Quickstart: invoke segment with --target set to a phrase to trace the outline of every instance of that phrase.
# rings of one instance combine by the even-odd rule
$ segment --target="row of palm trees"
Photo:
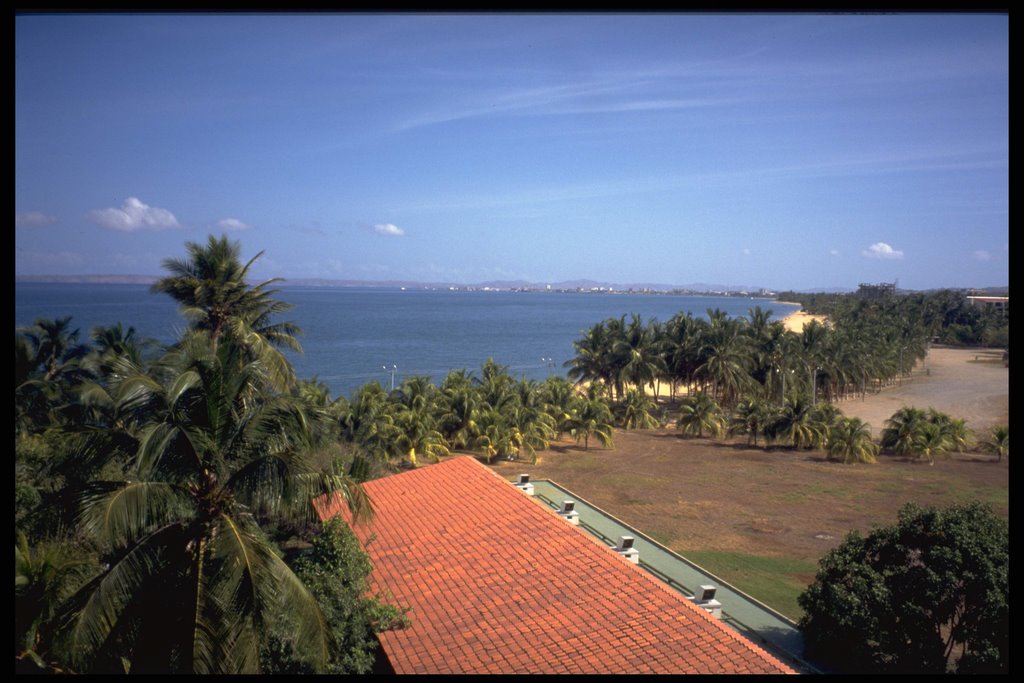
[[[789,397],[781,408],[759,397],[742,400],[732,411],[725,410],[708,394],[698,392],[680,402],[677,426],[684,434],[700,437],[747,436],[748,444],[757,447],[759,437],[765,447],[778,446],[825,451],[828,457],[848,463],[860,462],[873,463],[881,451],[897,456],[927,459],[931,465],[937,455],[951,451],[964,452],[979,446],[1001,458],[1008,453],[1008,425],[997,425],[990,430],[989,438],[979,443],[977,437],[966,425],[965,421],[931,409],[901,408],[888,419],[878,441],[874,440],[870,426],[858,418],[845,416],[835,405],[823,402],[813,403],[804,395]]]
[[[451,370],[438,387],[422,376],[407,377],[393,392],[386,392],[377,381],[364,385],[349,399],[340,398],[331,405],[339,423],[341,440],[357,446],[365,456],[376,462],[415,465],[420,455],[434,461],[453,451],[477,452],[490,462],[495,458],[523,458],[537,463],[537,453],[548,448],[551,442],[568,434],[587,448],[592,438],[604,446],[611,446],[614,415],[596,385],[591,392],[581,393],[565,378],[551,377],[543,382],[513,378],[506,368],[490,359],[482,365],[479,376],[465,370]]]
[[[664,384],[673,400],[681,388],[688,394],[703,390],[724,406],[735,407],[741,399],[759,396],[780,406],[797,393],[827,401],[850,398],[887,384],[898,382],[919,361],[925,359],[931,336],[928,329],[900,311],[876,310],[874,315],[841,317],[827,324],[813,320],[799,333],[786,330],[781,321],[771,321],[772,312],[755,306],[746,317],[731,318],[719,309],[708,309],[706,320],[686,311],[663,323],[652,319],[645,324],[638,315],[616,317],[594,324],[574,345],[577,355],[566,363],[570,377],[580,382],[602,381],[610,387],[614,398],[622,398],[630,387],[658,392]]]

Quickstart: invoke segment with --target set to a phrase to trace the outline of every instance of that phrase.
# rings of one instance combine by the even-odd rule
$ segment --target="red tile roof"
[[[470,457],[460,457],[364,484],[376,511],[372,522],[354,527],[373,563],[372,589],[390,596],[390,603],[410,608],[411,627],[381,634],[381,644],[396,673],[793,673],[792,669],[686,600],[683,596],[558,515]],[[315,502],[322,519],[338,514],[350,520],[347,507],[336,497],[324,497]]]

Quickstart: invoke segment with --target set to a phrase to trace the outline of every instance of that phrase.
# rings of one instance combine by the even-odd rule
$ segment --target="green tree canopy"
[[[848,673],[1007,673],[1009,646],[1008,523],[978,502],[939,510],[908,504],[900,511],[897,525],[876,529],[865,538],[855,531],[822,559],[815,581],[798,599],[806,614],[799,623],[805,639],[805,656],[831,670]]]

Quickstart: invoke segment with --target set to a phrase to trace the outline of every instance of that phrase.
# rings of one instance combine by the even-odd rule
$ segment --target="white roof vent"
[[[701,585],[695,592],[693,597],[689,599],[710,613],[714,617],[721,619],[721,603],[715,599],[717,588],[711,585]]]
[[[564,500],[558,514],[572,524],[577,526],[579,523],[579,513],[574,510],[575,501],[569,500]]]
[[[633,547],[634,539],[632,536],[620,536],[616,545],[610,547],[633,564],[639,564],[639,553],[637,549]]]
[[[529,483],[529,474],[524,473],[519,475],[518,480],[515,482],[515,486],[528,495],[534,495],[534,489],[533,484]]]

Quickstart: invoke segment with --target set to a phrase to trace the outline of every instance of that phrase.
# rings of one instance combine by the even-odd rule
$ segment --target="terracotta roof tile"
[[[381,634],[382,645],[396,673],[793,673],[792,669],[722,623],[641,568],[620,557],[595,538],[572,525],[470,457],[459,457],[364,484],[376,512],[372,522],[354,527],[373,563],[372,590],[392,596],[391,603],[410,608],[411,627]],[[351,516],[339,497],[324,497],[315,502],[322,519],[338,514],[351,522]]]

